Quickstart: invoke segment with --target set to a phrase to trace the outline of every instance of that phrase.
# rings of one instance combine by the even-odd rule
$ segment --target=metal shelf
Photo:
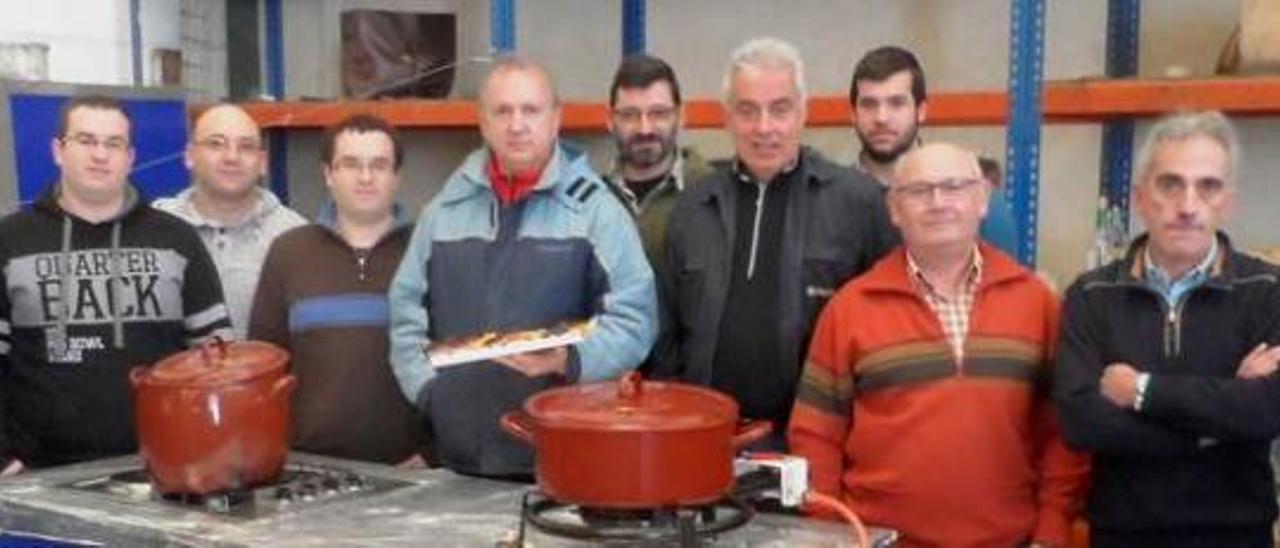
[[[1216,109],[1235,116],[1257,116],[1280,115],[1280,76],[1189,79],[1121,80],[1094,79],[1047,82],[1043,94],[1043,116],[1046,123],[1096,123],[1118,118],[1155,116],[1179,109]],[[324,101],[251,102],[243,105],[263,127],[271,129],[320,128],[335,123],[349,114],[364,112],[383,116],[398,127],[424,129],[473,129],[477,123],[475,107],[472,101],[430,100],[353,101]],[[1007,94],[1000,90],[933,92],[930,99],[928,124],[934,126],[997,126],[1006,124],[1008,110]],[[599,102],[566,102],[563,120],[564,129],[584,131],[604,131],[608,113],[606,104]],[[811,97],[809,127],[849,127],[850,111],[847,96]],[[686,100],[687,126],[691,128],[721,128],[725,122],[720,101],[712,99]]]

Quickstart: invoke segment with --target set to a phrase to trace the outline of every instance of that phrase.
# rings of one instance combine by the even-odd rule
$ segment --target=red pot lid
[[[225,342],[219,338],[195,348],[171,355],[156,363],[142,377],[142,382],[154,384],[189,386],[220,386],[240,383],[274,373],[282,373],[289,358],[289,353],[279,346],[261,341],[245,341]]]
[[[548,390],[530,397],[525,403],[525,411],[542,427],[611,430],[675,431],[697,429],[736,424],[738,417],[738,406],[732,398],[710,389],[682,383],[647,381],[642,380],[638,373],[632,372],[617,381],[581,384]]]

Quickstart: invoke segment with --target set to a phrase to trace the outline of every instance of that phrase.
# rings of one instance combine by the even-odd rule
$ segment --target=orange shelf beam
[[[1043,111],[1046,121],[1053,123],[1090,123],[1118,117],[1146,117],[1180,109],[1218,109],[1230,114],[1247,116],[1280,115],[1280,76],[1189,79],[1139,80],[1086,79],[1048,82],[1044,88]],[[246,103],[245,107],[264,128],[323,128],[353,113],[374,113],[401,127],[427,129],[473,129],[478,122],[474,102],[447,100],[390,100],[386,101],[266,102]],[[979,126],[1004,125],[1007,113],[1007,94],[1002,90],[938,92],[929,99],[928,124],[939,126]],[[810,98],[809,127],[847,127],[850,123],[850,109],[845,96],[822,96]],[[564,107],[563,126],[566,130],[605,131],[608,112],[606,105],[596,102],[567,102]],[[718,101],[711,98],[686,101],[686,121],[689,128],[718,128],[724,124],[724,113]]]

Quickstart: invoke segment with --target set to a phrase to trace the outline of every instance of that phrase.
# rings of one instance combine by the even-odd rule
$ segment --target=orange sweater
[[[900,247],[838,292],[821,314],[814,333],[789,428],[791,451],[809,459],[814,489],[844,499],[866,522],[899,530],[904,546],[1008,547],[1031,540],[1054,544],[1065,544],[1087,480],[1088,460],[1064,446],[1048,395],[1058,318],[1059,302],[1042,280],[985,243],[980,249],[985,261],[960,364],[955,362],[937,317],[908,281],[906,254]]]

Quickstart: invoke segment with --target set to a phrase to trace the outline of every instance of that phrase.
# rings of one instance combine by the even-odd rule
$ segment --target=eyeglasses
[[[337,159],[334,163],[336,169],[342,171],[347,171],[357,173],[367,170],[374,174],[384,174],[392,172],[394,168],[394,160],[382,157],[370,159],[367,163],[356,157],[347,156]]]
[[[255,139],[244,139],[233,143],[232,140],[219,136],[214,136],[196,141],[197,145],[211,152],[221,154],[232,150],[236,155],[261,152],[263,148],[262,142]]]
[[[958,179],[954,178],[935,182],[924,181],[907,183],[893,186],[892,191],[907,200],[915,202],[924,202],[930,199],[936,192],[945,200],[954,200],[965,196],[969,190],[981,183],[986,182],[982,179]]]
[[[645,117],[653,124],[666,124],[671,122],[677,117],[677,109],[670,107],[656,107],[646,110],[638,108],[626,108],[613,110],[613,115],[616,121],[628,125],[632,125],[639,124]]]
[[[71,135],[61,137],[60,141],[65,145],[69,143],[73,143],[84,148],[92,149],[100,146],[109,152],[116,153],[126,151],[131,144],[127,138],[118,136],[102,137],[87,133],[76,133]]]
[[[1189,182],[1181,176],[1173,174],[1160,174],[1153,180],[1153,186],[1157,194],[1167,199],[1180,199],[1186,195],[1189,187],[1193,188],[1198,198],[1204,201],[1209,201],[1223,194],[1227,188],[1226,180],[1214,177],[1205,177]]]

